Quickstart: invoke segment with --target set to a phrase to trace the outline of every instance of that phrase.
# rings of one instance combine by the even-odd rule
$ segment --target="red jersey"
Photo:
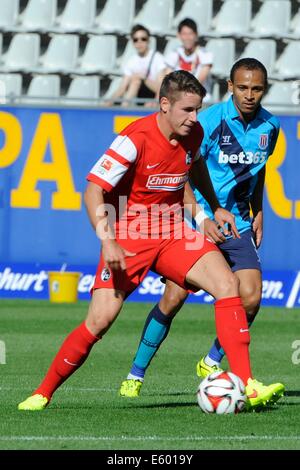
[[[113,204],[117,212],[117,227],[121,220],[131,221],[138,218],[142,225],[142,220],[148,224],[151,211],[152,224],[157,225],[158,221],[153,219],[153,209],[160,205],[160,212],[170,213],[175,206],[179,206],[182,212],[184,188],[191,165],[198,156],[198,152],[203,136],[202,126],[197,122],[189,135],[182,138],[176,146],[172,145],[160,131],[157,122],[157,113],[145,117],[139,119],[128,126],[120,133],[90,171],[86,179],[100,186],[106,191],[105,202]],[[120,196],[126,196],[126,207],[122,207],[122,216],[119,212],[119,204]],[[143,232],[150,232],[145,225],[139,229]],[[161,235],[161,222],[159,231]]]

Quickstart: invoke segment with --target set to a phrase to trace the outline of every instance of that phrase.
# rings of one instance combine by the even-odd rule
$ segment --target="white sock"
[[[206,364],[211,367],[215,365],[217,365],[219,368],[220,363],[210,358],[209,355],[206,355],[204,359],[205,364]]]
[[[139,381],[143,382],[144,380],[144,378],[136,376],[130,373],[129,373],[127,377],[127,379],[139,380]]]

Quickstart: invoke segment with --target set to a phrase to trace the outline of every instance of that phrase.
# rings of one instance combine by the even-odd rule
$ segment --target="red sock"
[[[249,354],[250,335],[247,322],[246,313],[242,305],[240,297],[223,298],[215,302],[215,316],[217,335],[221,345],[227,356],[231,371],[240,377],[246,386],[249,377],[252,377]]]
[[[52,395],[59,386],[84,363],[93,345],[100,339],[92,334],[87,328],[84,322],[68,335],[54,359],[43,381],[40,385],[34,392],[34,394],[41,394],[51,400]]]

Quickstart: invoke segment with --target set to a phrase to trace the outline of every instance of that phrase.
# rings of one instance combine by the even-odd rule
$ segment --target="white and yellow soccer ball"
[[[245,406],[247,398],[245,392],[245,386],[241,379],[236,375],[231,372],[222,372],[215,372],[207,376],[200,384],[197,391],[197,398],[199,406],[205,413],[228,414],[236,414],[243,410]]]

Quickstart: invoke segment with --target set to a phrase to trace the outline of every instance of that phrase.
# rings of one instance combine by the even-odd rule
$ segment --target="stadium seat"
[[[188,18],[192,18],[196,23],[198,28],[198,32],[200,36],[205,34],[210,31],[213,11],[213,4],[212,0],[185,0],[182,7],[178,13],[175,17],[172,23],[172,33],[176,34],[178,25],[183,19]]]
[[[18,19],[19,11],[19,0],[1,0],[0,3],[0,29],[4,31],[10,31],[11,28],[16,25]]]
[[[100,80],[99,76],[90,76],[88,77],[74,77],[70,85],[66,95],[64,99],[66,105],[71,105],[79,106],[86,105],[98,105],[97,101],[99,100],[100,94]]]
[[[300,75],[300,41],[293,41],[289,43],[277,61],[275,65],[275,70],[273,76],[274,78],[282,80],[285,79],[299,79]]]
[[[18,33],[13,36],[10,44],[8,49],[6,53],[2,55],[1,59],[0,70],[5,71],[22,71],[27,72],[37,65],[39,55],[40,43],[40,36],[35,33]]]
[[[250,28],[251,16],[251,11],[252,5],[251,0],[243,0],[242,2],[239,0],[225,0],[219,12],[213,20],[214,32],[209,32],[209,36],[213,35],[216,36],[244,36]]]
[[[0,104],[4,104],[8,101],[15,101],[15,99],[20,97],[22,93],[22,74],[0,74]]]
[[[79,74],[95,73],[108,74],[112,72],[116,68],[117,45],[117,37],[114,35],[100,35],[96,36],[91,36],[87,43],[84,53],[79,59],[74,73]]]
[[[267,70],[269,75],[273,72],[274,67],[276,59],[276,41],[272,39],[252,39],[247,45],[242,54],[239,58],[251,57],[255,58],[263,63]]]
[[[126,64],[131,56],[136,53],[136,51],[133,44],[131,40],[129,39],[126,45],[122,55],[117,59],[117,66],[114,71],[113,73],[116,74],[122,74],[123,72],[123,68]],[[151,35],[150,40],[150,49],[156,50],[157,42],[155,37]]]
[[[290,24],[290,32],[287,36],[293,39],[300,39],[300,6],[299,9],[297,13],[292,20]]]
[[[231,67],[234,62],[235,54],[235,43],[234,39],[229,38],[223,39],[218,39],[214,38],[209,40],[204,48],[213,53],[213,65],[211,70],[212,74],[220,78],[228,78]]]
[[[57,75],[38,75],[33,77],[29,85],[26,95],[22,97],[22,104],[39,105],[42,103],[49,103],[51,104],[56,102],[60,95],[60,77]]]
[[[107,90],[102,97],[102,99],[107,100],[109,100],[114,92],[117,90],[121,82],[122,78],[123,77],[113,77]]]
[[[290,0],[267,0],[262,5],[260,9],[252,21],[251,26],[252,32],[249,33],[251,37],[271,37],[280,38],[284,36],[288,33],[291,15],[291,5]]]
[[[163,52],[164,56],[166,56],[171,52],[177,48],[177,47],[181,45],[181,41],[176,37],[172,37],[174,38],[170,38],[166,44],[166,45]]]
[[[69,34],[54,34],[44,55],[40,57],[38,66],[32,70],[35,72],[44,73],[55,72],[68,73],[74,71],[79,53],[79,38],[77,35]]]
[[[21,15],[19,16],[19,20],[16,26],[11,28],[12,31],[18,31],[22,32],[31,31],[48,31],[53,25],[56,17],[57,5],[57,0],[29,0],[28,4]]]
[[[56,26],[51,30],[60,33],[69,32],[85,32],[93,25],[96,14],[96,0],[68,0],[68,1],[62,13],[56,20]]]
[[[267,106],[270,105],[285,107],[291,107],[293,106],[299,109],[300,101],[300,86],[299,81],[287,81],[285,82],[277,82],[272,85],[269,91],[262,101],[263,105]]]
[[[88,32],[99,33],[97,34],[106,33],[116,33],[125,35],[129,33],[132,26],[135,10],[135,0],[107,0],[107,1],[103,9],[100,13],[96,18],[92,28],[88,29]]]
[[[174,8],[175,10],[174,0],[147,0],[139,13],[135,18],[135,24],[141,24],[147,27],[151,33],[151,34],[164,36],[167,32],[171,31],[173,16],[174,18]]]

